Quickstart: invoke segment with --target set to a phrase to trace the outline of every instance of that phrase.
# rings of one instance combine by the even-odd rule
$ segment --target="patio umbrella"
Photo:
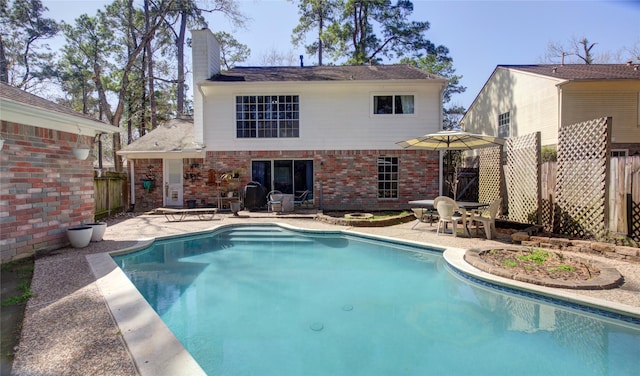
[[[402,141],[396,143],[404,148],[411,149],[446,150],[472,150],[487,147],[503,145],[505,140],[501,138],[486,135],[474,134],[466,132],[453,130],[447,130],[421,136],[410,140]]]
[[[462,131],[450,130],[435,132],[437,133],[428,134],[409,140],[397,142],[395,143],[406,149],[419,149],[447,151],[456,150],[471,150],[494,146],[499,146],[504,144],[505,140],[501,138],[486,135],[474,134]],[[448,167],[452,164],[452,157],[450,152],[449,155]]]

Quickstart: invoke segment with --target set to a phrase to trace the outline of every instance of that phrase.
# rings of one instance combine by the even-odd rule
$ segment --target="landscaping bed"
[[[494,248],[480,250],[476,249],[468,250],[465,255],[465,261],[477,268],[488,273],[503,277],[544,286],[575,289],[608,289],[620,286],[624,281],[622,275],[614,268],[589,260],[573,256],[569,256],[562,252],[548,250],[540,248],[508,247]]]

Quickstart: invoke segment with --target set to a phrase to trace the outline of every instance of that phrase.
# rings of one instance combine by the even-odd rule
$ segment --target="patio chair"
[[[275,206],[278,210],[276,211],[282,211],[283,196],[282,192],[281,192],[277,190],[273,190],[267,194],[267,204],[268,210],[269,212],[273,212]]]
[[[495,221],[501,202],[501,198],[497,198],[497,199],[493,201],[487,210],[482,212],[478,214],[474,213],[471,214],[470,221],[475,222],[475,226],[476,234],[478,234],[478,223],[482,224],[486,237],[489,241],[493,238],[493,234],[496,234]]]
[[[308,197],[311,192],[309,191],[311,190],[306,190],[303,192],[298,196],[294,197],[293,204],[294,202],[294,206],[301,207],[304,205],[306,207],[310,201]]]
[[[459,208],[455,201],[449,197],[443,196],[438,196],[434,201],[434,207],[436,208],[439,217],[437,229],[437,235],[439,235],[440,229],[443,223],[444,227],[443,233],[445,231],[448,223],[451,223],[453,228],[452,229],[454,237],[457,237],[457,223],[460,222],[464,230],[465,222],[465,218],[458,213]]]

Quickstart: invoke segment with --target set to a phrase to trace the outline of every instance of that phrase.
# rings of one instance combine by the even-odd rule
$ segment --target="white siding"
[[[437,131],[441,129],[441,84],[437,82],[383,82],[374,83],[368,82],[329,83],[325,82],[283,83],[207,83],[202,87],[205,94],[205,119],[204,134],[207,150],[234,151],[255,150],[343,150],[398,149],[396,142]],[[236,138],[235,99],[237,95],[298,95],[300,103],[300,138]],[[372,100],[374,94],[414,95],[415,110],[413,115],[372,115]]]
[[[541,145],[557,144],[558,114],[558,96],[557,79],[511,70],[498,67],[481,91],[464,117],[464,130],[474,133],[497,135],[498,114],[510,112],[511,127],[510,132],[511,137],[521,136],[541,130]]]
[[[615,81],[613,82],[577,82],[562,86],[563,105],[562,124],[566,125],[603,117],[612,117],[612,143],[640,143],[640,132],[638,114],[638,98],[640,90],[640,82],[628,81]]]
[[[220,72],[220,47],[219,43],[213,34],[209,29],[192,30],[192,59],[193,75],[194,126],[194,136],[195,142],[202,143],[203,141],[202,125],[204,121],[203,108],[204,105],[202,96],[198,89],[198,84],[207,79]]]

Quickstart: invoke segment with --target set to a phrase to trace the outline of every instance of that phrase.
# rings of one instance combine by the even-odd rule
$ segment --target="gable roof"
[[[249,82],[316,81],[359,81],[382,80],[422,80],[447,81],[444,77],[428,73],[415,67],[404,64],[397,65],[321,66],[298,67],[294,66],[280,67],[236,67],[211,77],[208,81],[221,82]]]
[[[86,129],[86,134],[112,133],[119,132],[120,129],[90,116],[77,112],[67,107],[29,93],[5,83],[0,82],[0,117],[2,120],[74,133],[78,133],[80,128]]]
[[[603,80],[626,79],[640,79],[640,70],[637,64],[567,64],[563,65],[559,64],[545,64],[541,65],[500,65],[497,67],[503,67],[508,69],[532,73],[560,79],[565,80]]]
[[[193,119],[172,119],[160,125],[159,126],[130,144],[123,147],[117,154],[126,156],[128,159],[139,158],[167,157],[171,154],[181,153],[179,158],[203,158],[204,146],[196,143],[194,137],[194,130]]]

